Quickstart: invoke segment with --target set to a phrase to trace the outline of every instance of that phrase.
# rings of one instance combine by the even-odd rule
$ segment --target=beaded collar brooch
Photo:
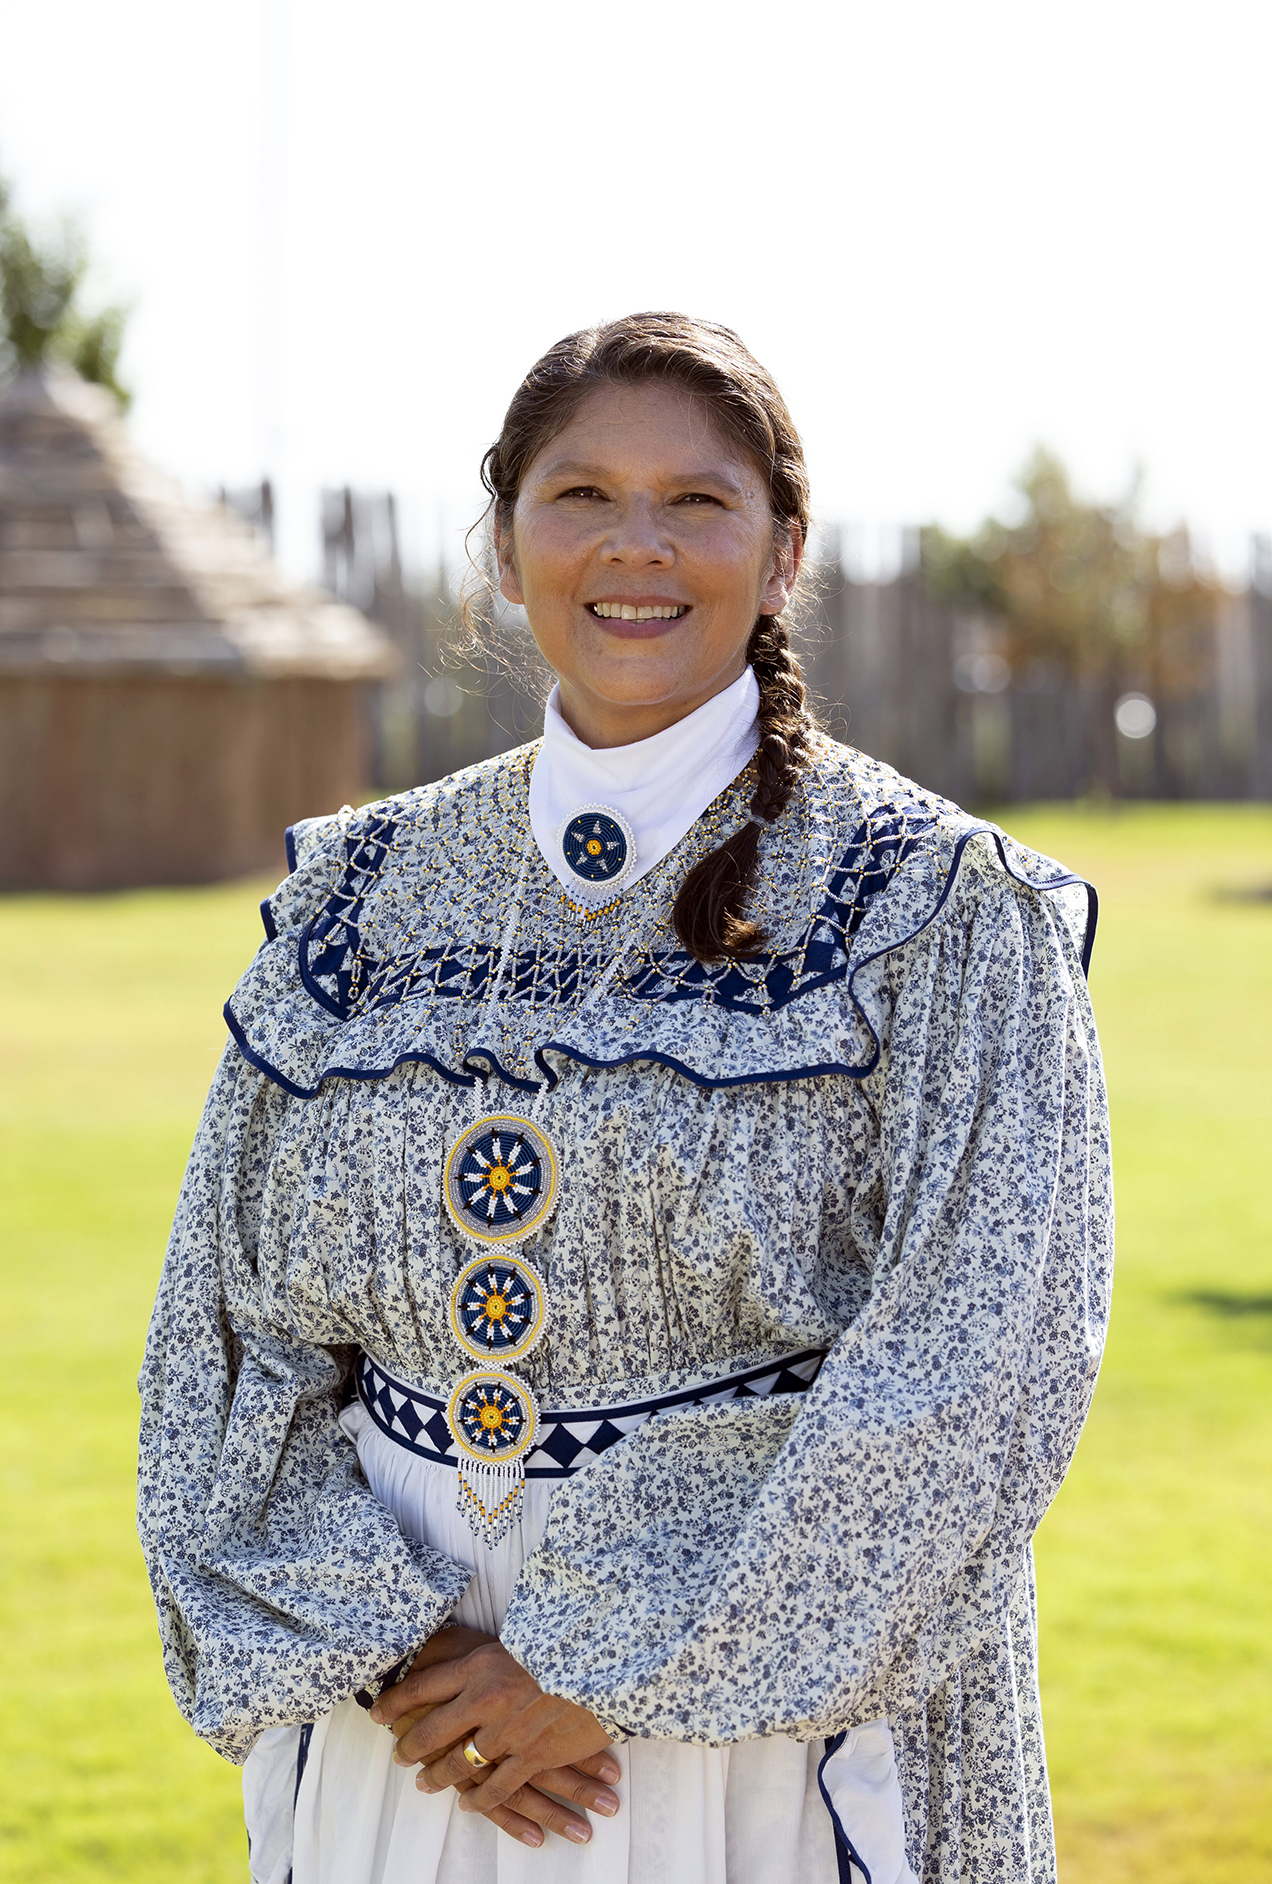
[[[562,826],[558,838],[561,857],[577,886],[576,895],[583,904],[609,899],[622,890],[637,861],[637,848],[631,827],[619,811],[602,804],[587,804],[579,808]]]

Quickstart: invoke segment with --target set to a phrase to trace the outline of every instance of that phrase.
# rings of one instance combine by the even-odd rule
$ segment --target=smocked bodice
[[[587,1404],[599,1385],[687,1384],[742,1362],[833,1342],[859,1309],[870,1287],[866,1254],[878,1236],[855,1234],[855,1217],[871,1210],[868,1176],[874,1139],[869,1102],[852,1080],[703,1089],[666,1067],[568,1068],[534,1114],[558,1148],[561,1194],[550,1222],[518,1248],[544,1276],[550,1305],[547,1333],[518,1369],[558,1405]],[[267,1310],[291,1334],[314,1343],[360,1345],[391,1369],[422,1384],[446,1382],[470,1365],[449,1329],[448,1308],[453,1281],[476,1247],[452,1224],[441,1203],[441,1172],[448,1148],[474,1116],[474,1092],[439,1079],[431,1068],[406,1064],[379,1082],[329,1080],[314,1100],[300,1101],[245,1067],[240,1082],[239,1195]]]

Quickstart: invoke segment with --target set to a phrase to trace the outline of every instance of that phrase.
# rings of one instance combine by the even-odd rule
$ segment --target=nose
[[[675,550],[659,514],[659,508],[651,498],[633,498],[622,505],[612,523],[602,547],[602,559],[609,565],[635,568],[668,567],[675,561]]]

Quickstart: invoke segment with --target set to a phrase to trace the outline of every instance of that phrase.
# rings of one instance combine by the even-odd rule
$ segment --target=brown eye
[[[692,492],[684,494],[677,502],[694,506],[709,505],[719,506],[720,500],[711,494],[700,492]]]
[[[602,499],[603,494],[595,487],[583,486],[571,487],[560,494],[560,499]]]

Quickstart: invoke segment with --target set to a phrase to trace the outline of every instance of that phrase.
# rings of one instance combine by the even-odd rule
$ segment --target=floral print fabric
[[[821,740],[800,794],[763,841],[758,907],[772,941],[757,961],[705,970],[678,951],[669,909],[687,868],[748,815],[745,773],[669,856],[606,913],[573,909],[527,838],[527,752],[297,833],[295,870],[265,908],[268,939],[228,1007],[232,1035],[191,1158],[146,1356],[141,1519],[174,1691],[199,1732],[236,1760],[267,1725],[318,1718],[412,1652],[457,1601],[469,1573],[403,1535],[370,1495],[337,1422],[357,1350],[435,1393],[465,1370],[445,1312],[453,1279],[473,1251],[442,1208],[445,1152],[483,1109],[528,1109],[561,1150],[562,1198],[550,1223],[523,1247],[548,1284],[549,1331],[518,1371],[557,1408],[649,1397],[813,1346],[831,1349],[814,1389],[792,1400],[662,1413],[556,1491],[546,1538],[522,1571],[503,1639],[545,1687],[588,1704],[614,1731],[716,1745],[774,1733],[815,1740],[887,1714],[898,1749],[911,1865],[926,1884],[1053,1874],[1034,1656],[1029,1539],[1066,1469],[1090,1398],[1107,1314],[1112,1224],[1104,1089],[1081,963],[1088,898],[1059,868],[854,752]]]

